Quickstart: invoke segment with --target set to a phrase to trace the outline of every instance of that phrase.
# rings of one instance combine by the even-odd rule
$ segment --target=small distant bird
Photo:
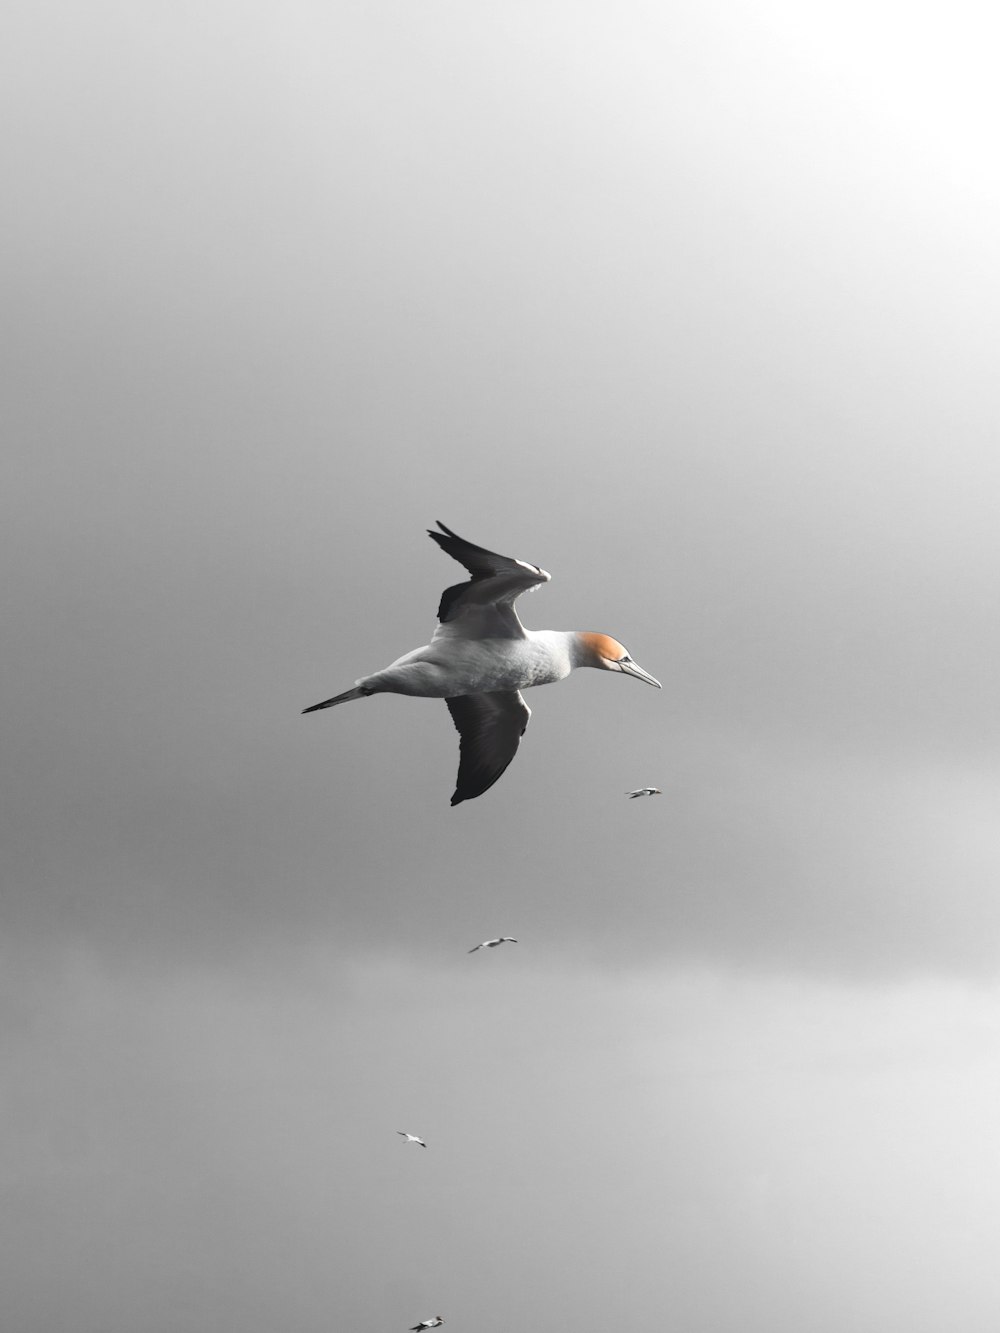
[[[626,794],[629,799],[633,799],[644,796],[650,796],[662,793],[661,789],[653,787],[643,787],[631,791]]]
[[[505,942],[519,942],[512,937],[498,937],[483,942],[468,951],[470,953],[482,948],[494,948]]]
[[[431,1319],[419,1322],[417,1326],[411,1326],[410,1333],[421,1333],[425,1330],[436,1328],[445,1322],[442,1317],[438,1315]]]
[[[408,1143],[414,1143],[418,1144],[422,1147],[426,1148],[426,1143],[420,1138],[402,1131],[397,1131],[397,1133],[405,1138]]]
[[[575,668],[589,667],[626,674],[661,689],[660,683],[633,660],[623,645],[608,635],[591,632],[526,630],[513,607],[519,595],[550,580],[550,574],[535,565],[500,555],[466,541],[438,521],[441,532],[428,532],[441,548],[469,571],[471,580],[445,589],[438,608],[439,624],[429,644],[404,655],[384,669],[356,680],[353,688],[303,710],[308,713],[382,692],[444,699],[460,736],[460,764],[452,805],[480,796],[500,778],[514,757],[531,715],[520,690],[565,679]],[[358,637],[356,625],[349,634],[352,641]]]

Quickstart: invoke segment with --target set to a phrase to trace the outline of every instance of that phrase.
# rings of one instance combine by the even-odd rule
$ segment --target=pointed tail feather
[[[357,686],[349,690],[303,710],[303,714],[328,708],[341,703],[367,696],[371,692],[362,687]]]

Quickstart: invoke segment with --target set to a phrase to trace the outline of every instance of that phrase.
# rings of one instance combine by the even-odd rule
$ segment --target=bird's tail
[[[303,714],[328,708],[341,703],[354,700],[369,695],[371,691],[361,686],[356,686],[349,690],[303,710]]]

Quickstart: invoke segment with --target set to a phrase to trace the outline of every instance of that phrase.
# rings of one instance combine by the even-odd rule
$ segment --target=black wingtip
[[[434,520],[441,530],[441,534],[431,529],[427,529],[427,534],[436,541],[444,545],[445,539],[448,538],[461,542],[466,540],[459,537],[456,533],[438,520]]]

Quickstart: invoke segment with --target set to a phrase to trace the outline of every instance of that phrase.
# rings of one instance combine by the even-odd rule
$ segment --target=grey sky
[[[19,1332],[403,1330],[440,1310],[451,1331],[646,1323],[707,1333],[996,1330],[998,940],[997,293],[1000,276],[994,27],[976,5],[620,5],[66,5],[20,5],[0,46],[4,208],[3,773],[4,1289]],[[534,718],[513,768],[484,798],[450,810],[458,740],[441,704],[382,697],[305,719],[298,712],[425,640],[454,567],[423,533],[438,517],[472,540],[546,567],[554,579],[520,607],[529,626],[610,631],[665,685],[662,694],[589,671],[529,698]],[[517,949],[464,952],[493,933],[518,936]],[[623,799],[643,782],[665,789],[654,802]],[[428,1152],[406,1152],[400,1129],[426,1137]]]

